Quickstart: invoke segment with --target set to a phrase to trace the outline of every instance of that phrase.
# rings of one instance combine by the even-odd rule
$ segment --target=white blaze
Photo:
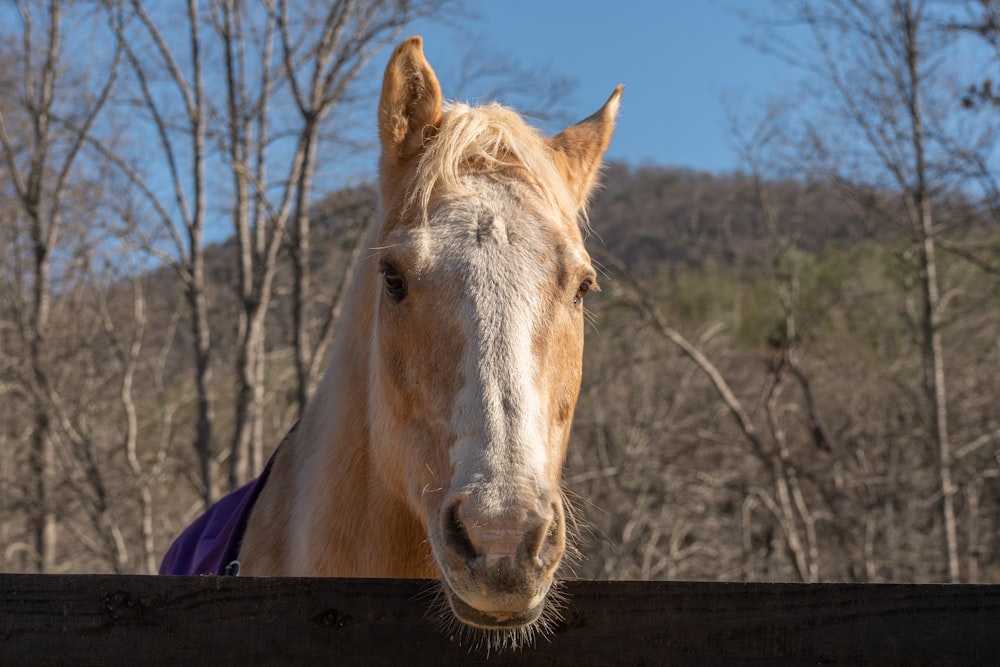
[[[532,249],[542,247],[535,221],[523,220],[513,229],[506,214],[524,216],[524,211],[514,212],[512,206],[491,208],[478,203],[475,211],[451,211],[449,215],[475,215],[465,222],[466,237],[449,244],[451,252],[460,252],[463,256],[453,265],[462,266],[464,286],[460,316],[465,337],[461,367],[462,385],[456,397],[452,419],[456,440],[449,457],[454,474],[451,490],[471,492],[486,510],[500,515],[518,497],[536,498],[546,483],[544,475],[547,460],[542,401],[536,383],[536,363],[532,351],[532,340],[540,311],[545,269]],[[475,225],[475,239],[468,235],[469,225]]]

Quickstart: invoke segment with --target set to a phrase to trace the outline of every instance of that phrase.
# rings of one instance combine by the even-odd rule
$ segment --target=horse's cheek
[[[549,421],[548,446],[551,469],[547,471],[550,477],[557,481],[565,457],[572,420],[578,396],[582,374],[583,334],[582,321],[571,312],[565,312],[560,315],[565,318],[558,327],[553,327],[544,349],[543,362],[540,366],[547,375],[543,383],[550,388],[548,397]]]
[[[420,396],[416,401],[421,419],[413,419],[412,448],[407,453],[409,459],[408,472],[416,502],[422,503],[430,514],[435,514],[446,491],[450,487],[451,477],[450,452],[457,438],[451,418],[454,411],[454,401],[462,383],[460,361],[464,355],[465,344],[457,324],[446,317],[440,317],[425,323],[421,330],[426,334],[419,344],[429,353],[410,357],[418,365],[414,369],[416,383],[412,390]]]
[[[399,489],[405,478],[405,470],[399,455],[401,445],[405,446],[406,436],[404,430],[406,422],[414,413],[414,406],[406,387],[406,364],[404,351],[391,326],[387,326],[384,310],[379,317],[380,322],[372,352],[369,411],[367,417],[371,436],[370,440],[371,456],[375,464],[374,468],[381,480],[391,489]],[[370,406],[379,406],[379,410],[373,410]]]
[[[390,329],[380,331],[375,363],[377,381],[372,384],[381,395],[373,404],[380,406],[380,414],[370,416],[375,436],[372,445],[383,475],[395,489],[406,495],[409,503],[426,521],[429,514],[433,514],[450,482],[449,451],[455,438],[450,421],[441,419],[428,420],[429,416],[451,415],[451,402],[458,388],[459,374],[457,361],[464,347],[453,323],[442,321],[430,321],[411,311],[406,318],[389,319]],[[413,349],[425,350],[423,354],[413,355]]]

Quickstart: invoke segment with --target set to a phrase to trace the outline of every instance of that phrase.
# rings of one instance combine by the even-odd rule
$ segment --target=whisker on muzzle
[[[564,618],[564,613],[567,606],[567,599],[558,582],[554,582],[545,600],[543,611],[534,622],[528,625],[505,629],[488,629],[473,627],[462,622],[453,614],[443,589],[440,585],[427,593],[428,597],[432,596],[429,603],[427,615],[437,631],[445,635],[454,643],[467,648],[468,652],[484,652],[488,658],[490,654],[511,650],[519,650],[533,647],[539,638],[547,640],[552,637]]]

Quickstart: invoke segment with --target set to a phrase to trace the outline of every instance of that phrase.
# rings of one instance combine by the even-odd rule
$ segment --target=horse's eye
[[[407,289],[405,280],[401,274],[393,267],[389,265],[385,265],[382,270],[384,287],[386,294],[390,297],[397,301],[401,301],[407,294]]]
[[[588,277],[580,284],[574,298],[573,303],[576,304],[580,304],[586,295],[594,284],[594,278]]]

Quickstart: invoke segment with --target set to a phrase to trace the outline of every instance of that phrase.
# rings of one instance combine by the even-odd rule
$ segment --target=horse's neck
[[[405,504],[380,487],[371,463],[368,421],[369,376],[372,330],[372,295],[377,274],[364,258],[353,275],[338,326],[330,367],[306,409],[297,430],[284,446],[289,451],[281,453],[248,527],[247,539],[255,553],[261,544],[278,555],[272,559],[262,559],[253,574],[282,574],[316,576],[436,576],[422,527]],[[273,526],[287,526],[283,531],[273,531]]]

